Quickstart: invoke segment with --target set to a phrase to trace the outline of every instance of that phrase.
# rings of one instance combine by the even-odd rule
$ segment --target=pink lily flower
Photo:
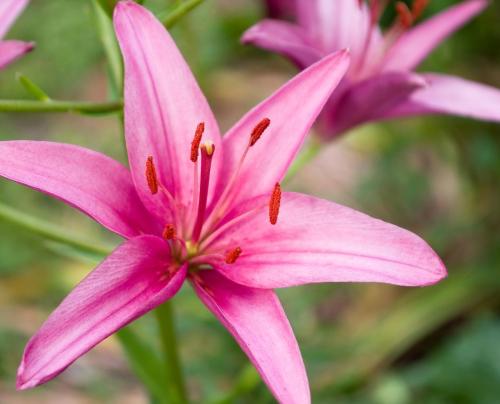
[[[487,0],[468,0],[456,5],[425,21],[412,27],[423,11],[429,0],[414,0],[411,10],[402,2],[396,2],[397,19],[389,30],[383,34],[377,23],[388,0],[371,0],[367,3],[360,0],[288,0],[289,10],[296,15],[296,23],[270,19],[264,20],[250,28],[242,37],[242,41],[282,54],[291,60],[302,70],[330,52],[346,48],[350,48],[352,61],[349,71],[328,103],[320,120],[319,132],[323,139],[330,139],[358,125],[374,121],[430,114],[449,114],[490,121],[500,122],[500,91],[491,87],[452,76],[436,73],[414,73],[415,69],[426,56],[448,36],[489,5]],[[270,5],[276,6],[273,0]]]
[[[277,400],[283,403],[309,403],[310,395],[306,372],[293,331],[273,289],[318,282],[381,282],[407,286],[431,285],[447,275],[441,260],[422,239],[408,231],[331,202],[296,193],[282,192],[279,184],[315,119],[348,68],[349,56],[345,51],[330,55],[305,70],[249,112],[222,139],[215,119],[192,74],[170,36],[150,12],[131,1],[122,1],[115,8],[114,23],[125,64],[125,127],[130,171],[114,160],[96,152],[71,145],[36,141],[0,141],[0,175],[56,197],[77,208],[126,240],[70,293],[27,344],[18,373],[17,388],[27,389],[48,381],[101,341],[135,319],[174,296],[187,279],[201,300],[231,333],[257,369]]]
[[[30,0],[2,0],[0,3],[0,70],[9,64],[34,48],[34,44],[32,43],[24,42],[16,40],[1,40],[27,5]]]

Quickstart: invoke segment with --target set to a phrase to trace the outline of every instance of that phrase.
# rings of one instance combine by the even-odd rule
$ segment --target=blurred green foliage
[[[349,134],[334,147],[350,147],[369,162],[369,169],[355,174],[352,192],[359,209],[419,233],[435,247],[449,268],[449,279],[431,288],[411,290],[378,285],[319,285],[279,291],[297,335],[309,373],[315,403],[366,403],[383,404],[430,403],[488,404],[499,401],[500,280],[500,126],[450,117],[428,117],[374,125]],[[15,395],[12,383],[24,343],[62,297],[92,266],[69,251],[63,252],[38,237],[0,221],[0,402],[13,397],[28,402],[53,401],[54,397],[85,397],[86,402],[119,401],[140,387],[125,367],[121,352],[103,343],[105,362],[92,353],[79,361],[57,380],[32,392]],[[104,53],[97,34],[90,0],[48,0],[32,3],[8,37],[37,41],[37,50],[0,74],[1,98],[30,98],[13,77],[16,71],[24,73],[51,96],[72,99],[105,99],[108,91]],[[244,106],[254,95],[245,92],[244,82],[275,74],[283,81],[294,73],[293,67],[277,56],[239,44],[239,35],[261,17],[262,8],[256,1],[208,1],[179,23],[172,31],[202,85],[225,120],[223,100],[230,94]],[[247,359],[230,336],[208,313],[187,287],[175,299],[182,354],[190,392],[196,402],[214,402],[225,397],[228,403],[273,403],[272,397],[247,364]],[[500,87],[500,27],[500,2],[492,2],[488,10],[438,48],[424,64],[421,70],[452,73]],[[0,139],[41,138],[82,144],[125,160],[116,118],[75,117],[66,115],[0,114]],[[48,198],[0,180],[0,201],[61,224],[72,233],[108,243],[118,242],[88,220]],[[130,328],[137,336],[152,336],[157,332],[153,319],[148,315]],[[451,0],[433,0],[426,15],[431,15],[456,2]],[[158,12],[178,1],[146,0],[145,5]],[[235,77],[241,88],[229,85],[221,77]],[[274,88],[265,88],[262,93],[270,93]],[[152,353],[160,349],[153,344]]]

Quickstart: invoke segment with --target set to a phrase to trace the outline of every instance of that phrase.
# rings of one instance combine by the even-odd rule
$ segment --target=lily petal
[[[407,100],[396,107],[387,114],[388,118],[397,117],[414,116],[428,114],[445,114],[456,115],[489,121],[500,122],[500,90],[486,85],[466,80],[456,77],[430,73],[421,75],[427,81],[428,85],[411,94]]]
[[[30,0],[2,0],[0,3],[0,39],[4,36],[10,28],[14,22],[28,4]]]
[[[137,236],[144,229],[152,229],[151,219],[137,195],[129,172],[126,168],[109,157],[93,151],[72,145],[38,141],[2,141],[0,145],[0,176],[22,184],[58,198],[82,211],[110,230],[126,238]]]
[[[312,40],[321,45],[323,52],[329,53],[333,51],[349,48],[352,53],[354,59],[362,50],[365,45],[366,39],[371,30],[369,11],[365,4],[354,0],[296,0],[297,4],[297,14],[300,26],[303,26],[310,35]]]
[[[245,32],[242,38],[242,42],[246,44],[252,44],[264,49],[276,52],[290,59],[301,69],[306,67],[321,59],[321,51],[315,48],[311,43],[304,29],[301,27],[291,23],[275,20],[268,19],[260,22],[253,26]]]
[[[140,195],[148,207],[157,204],[149,190],[144,172],[147,156],[153,156],[160,182],[166,187],[179,203],[190,206],[193,192],[193,164],[190,160],[191,143],[197,126],[200,122],[205,122],[205,139],[210,139],[218,146],[220,139],[220,133],[215,119],[205,98],[186,63],[172,39],[163,26],[148,10],[131,1],[122,1],[117,4],[114,15],[114,25],[123,56],[125,69],[125,87],[124,91],[125,109],[125,131],[132,174]],[[213,165],[217,165],[221,157],[222,147],[218,147],[214,157]]]
[[[23,55],[29,52],[34,48],[34,44],[26,42],[10,40],[8,41],[0,41],[0,69],[4,68],[9,64]]]
[[[336,98],[336,102],[332,105],[328,104],[324,114],[322,124],[328,128],[327,136],[332,137],[360,124],[385,118],[386,114],[402,102],[403,102],[417,89],[424,88],[427,84],[425,79],[419,75],[413,73],[401,72],[388,72],[362,81],[349,86],[345,92],[340,96]]]
[[[280,403],[295,404],[306,404],[310,402],[310,394],[307,376],[299,348],[291,327],[276,294],[270,290],[262,290],[245,287],[234,283],[213,271],[201,271],[194,278],[192,283],[196,292],[202,301],[208,308],[221,322],[233,336],[252,362],[269,388]]]
[[[269,127],[249,152],[242,167],[238,181],[238,194],[235,200],[241,201],[256,196],[271,192],[276,182],[280,181],[300,148],[307,133],[329,97],[344,75],[349,65],[349,56],[347,51],[341,51],[326,57],[299,74],[268,98],[245,115],[228,133],[223,140],[225,152],[224,171],[229,174],[236,171],[242,155],[248,144],[252,130],[263,118],[269,118],[271,122]]]
[[[379,282],[407,286],[423,286],[435,283],[446,277],[446,270],[440,259],[427,243],[413,233],[343,206],[327,201],[295,193],[283,193],[278,221],[275,226],[270,225],[266,210],[248,215],[245,220],[235,221],[233,226],[228,225],[222,237],[211,248],[220,250],[227,246],[241,246],[242,252],[235,263],[213,262],[214,267],[225,276],[237,283],[251,287],[270,289],[319,282]],[[240,207],[242,213],[262,202],[250,201]]]
[[[118,248],[77,286],[64,300],[27,344],[17,375],[17,389],[30,388],[46,382],[65,370],[69,365],[100,342],[127,324],[174,296],[181,287],[186,276],[186,266],[181,267],[174,275],[167,275],[166,271],[171,262],[169,249],[164,240],[154,236],[142,236],[126,242]]]
[[[481,12],[489,4],[488,0],[468,0],[454,6],[419,24],[401,36],[399,40],[391,47],[386,56],[383,65],[383,71],[396,70],[412,70],[437,46],[448,36],[458,29],[472,18]]]

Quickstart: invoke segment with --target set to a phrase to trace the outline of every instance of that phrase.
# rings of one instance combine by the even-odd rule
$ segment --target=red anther
[[[415,20],[419,18],[422,14],[425,9],[428,5],[430,1],[431,0],[414,0],[412,6],[412,14],[413,20]]]
[[[231,264],[235,263],[238,258],[241,254],[242,253],[242,249],[240,247],[236,247],[236,248],[226,253],[225,261],[227,264]]]
[[[176,238],[176,231],[174,225],[170,224],[167,224],[164,229],[162,233],[162,237],[166,240],[172,240]]]
[[[370,0],[369,2],[369,6],[371,21],[372,24],[376,24],[377,22],[380,18],[384,10],[387,5],[387,0]]]
[[[148,185],[148,186],[150,190],[153,195],[157,193],[158,191],[158,181],[152,155],[147,158],[146,165],[146,172],[145,172]]]
[[[403,28],[407,29],[408,28],[413,24],[413,14],[405,3],[401,1],[399,1],[395,4],[395,8],[398,15],[398,19]]]
[[[269,215],[270,223],[274,226],[277,222],[280,208],[281,196],[281,188],[279,183],[276,183],[269,203]]]
[[[193,140],[191,144],[191,153],[190,158],[193,163],[197,163],[196,162],[198,158],[198,151],[202,137],[203,134],[205,129],[205,125],[204,122],[200,122],[197,126]]]
[[[250,142],[249,147],[253,146],[260,138],[264,132],[269,126],[271,122],[269,118],[264,118],[256,125],[251,134],[250,138]]]

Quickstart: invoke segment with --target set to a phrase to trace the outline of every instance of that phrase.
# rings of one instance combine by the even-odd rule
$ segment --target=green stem
[[[77,248],[79,250],[88,253],[99,255],[108,255],[112,249],[107,247],[96,245],[86,240],[70,234],[64,229],[32,216],[0,203],[0,220],[10,223],[29,231],[29,232],[66,245]]]
[[[168,378],[171,383],[172,389],[177,397],[179,403],[188,403],[186,388],[181,366],[180,357],[177,348],[178,344],[175,330],[173,306],[171,301],[168,301],[157,308],[155,311],[161,338],[161,342],[165,357],[165,362]]]
[[[52,100],[48,101],[20,100],[0,100],[0,112],[65,112],[88,113],[109,113],[121,111],[123,107],[123,102],[120,100],[100,103],[83,101],[60,101]]]
[[[186,0],[178,5],[174,10],[170,12],[165,15],[160,15],[159,18],[163,23],[166,28],[170,28],[174,25],[185,15],[202,3],[205,0]]]

